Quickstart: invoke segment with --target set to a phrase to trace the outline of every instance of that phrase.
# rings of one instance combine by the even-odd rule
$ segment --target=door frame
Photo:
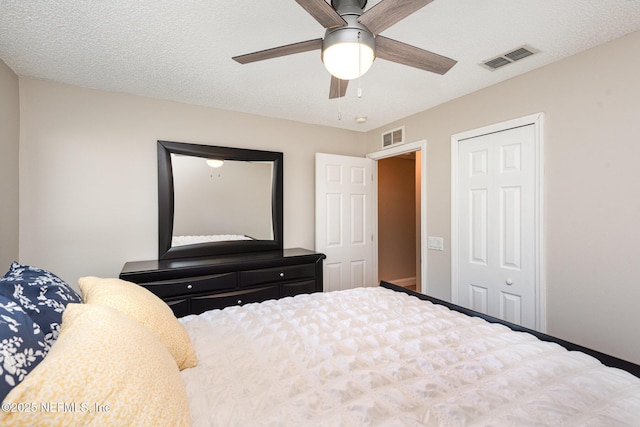
[[[451,295],[453,304],[457,304],[459,300],[458,290],[459,278],[458,244],[459,234],[458,225],[459,209],[457,201],[458,193],[458,163],[459,159],[458,148],[460,142],[467,139],[529,125],[534,125],[534,153],[535,157],[534,176],[534,229],[534,286],[536,310],[535,315],[535,329],[542,332],[546,332],[546,296],[544,278],[544,232],[543,209],[544,141],[543,127],[544,123],[544,112],[534,114],[455,134],[451,138]]]
[[[420,279],[421,287],[418,291],[427,295],[429,290],[427,279],[427,140],[420,140],[415,142],[400,144],[372,153],[366,155],[366,157],[376,161],[376,167],[373,168],[373,216],[372,220],[373,232],[372,236],[373,244],[373,279],[376,284],[379,282],[378,273],[378,174],[377,161],[383,159],[408,153],[420,151],[421,155],[421,159],[420,172],[421,176],[420,203],[420,222],[421,226],[420,247],[420,269],[421,275]]]

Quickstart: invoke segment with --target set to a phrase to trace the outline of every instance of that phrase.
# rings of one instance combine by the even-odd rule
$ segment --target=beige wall
[[[629,53],[640,51],[640,31],[615,41],[391,124],[367,135],[367,152],[377,151],[381,132],[404,124],[408,141],[428,139],[428,235],[445,237],[445,252],[428,251],[428,286],[434,296],[448,299],[450,295],[450,141],[451,134],[539,112],[545,113],[545,188],[544,207],[547,320],[549,333],[640,363],[640,340],[636,339],[640,313],[640,167],[640,55]]]
[[[364,136],[354,132],[134,96],[88,89],[20,77],[20,95],[22,132],[20,138],[20,261],[51,269],[73,285],[83,275],[117,276],[125,261],[157,258],[157,166],[156,141],[160,139],[195,143],[280,151],[284,152],[284,246],[314,248],[314,153],[319,152],[364,156]]]
[[[19,236],[18,232],[19,216],[19,197],[18,164],[20,117],[19,110],[19,79],[4,62],[0,59],[0,274],[4,274],[12,261],[18,260]]]

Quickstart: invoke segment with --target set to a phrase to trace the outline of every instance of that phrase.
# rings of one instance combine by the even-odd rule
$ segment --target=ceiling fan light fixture
[[[354,28],[350,27],[341,28],[327,31],[323,41],[322,60],[329,73],[335,77],[342,80],[350,80],[358,78],[367,72],[371,67],[375,58],[375,43],[373,35],[365,29]]]
[[[379,35],[380,33],[433,1],[434,0],[377,0],[377,4],[364,12],[368,0],[331,0],[329,5],[328,0],[296,0],[314,19],[326,29],[325,37],[290,44],[233,57],[236,62],[243,64],[321,49],[321,58],[326,68],[332,76],[329,93],[329,99],[340,98],[345,95],[349,80],[356,79],[368,71],[376,57],[442,75],[448,72],[458,62],[450,58]],[[360,87],[357,96],[361,96]]]

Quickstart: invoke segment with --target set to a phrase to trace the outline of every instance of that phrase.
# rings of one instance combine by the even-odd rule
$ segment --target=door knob
[[[510,286],[511,285],[513,284],[513,280],[511,278],[507,278],[505,283]]]

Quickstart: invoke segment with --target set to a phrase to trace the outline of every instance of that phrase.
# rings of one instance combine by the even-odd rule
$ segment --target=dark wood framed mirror
[[[158,192],[159,260],[282,249],[283,241],[283,153],[276,152],[194,144],[158,140]]]

